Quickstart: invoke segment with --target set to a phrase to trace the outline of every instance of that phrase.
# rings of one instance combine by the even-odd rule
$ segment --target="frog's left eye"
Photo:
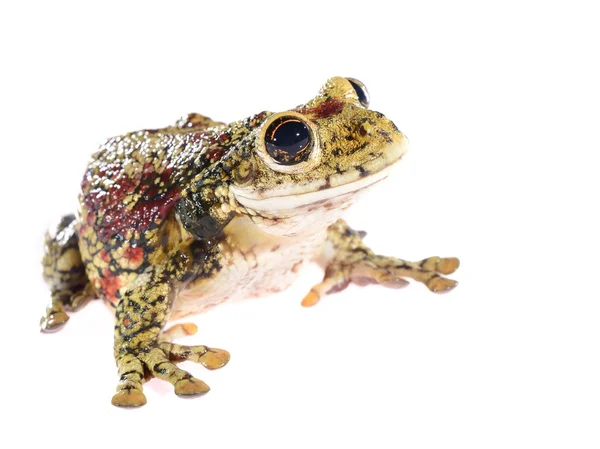
[[[265,137],[266,151],[273,160],[279,164],[284,165],[294,165],[307,160],[311,152],[313,139],[311,131],[307,124],[295,116],[284,116],[273,121],[269,126],[266,131]]]
[[[370,100],[368,91],[365,85],[360,81],[356,79],[352,78],[346,78],[350,83],[354,89],[357,95],[359,101],[365,108],[369,107]]]

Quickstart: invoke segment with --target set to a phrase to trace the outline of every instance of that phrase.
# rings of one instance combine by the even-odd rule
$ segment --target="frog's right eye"
[[[268,127],[264,136],[267,154],[278,164],[285,165],[295,165],[308,159],[311,153],[313,142],[312,132],[307,124],[297,116],[283,116],[273,121]]]

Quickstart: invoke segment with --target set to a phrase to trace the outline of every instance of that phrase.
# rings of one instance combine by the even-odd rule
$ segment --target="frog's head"
[[[366,88],[360,81],[350,78],[335,77],[328,80],[314,99],[292,110],[269,115],[255,132],[247,156],[234,173],[230,190],[237,202],[256,224],[269,233],[284,235],[295,235],[322,229],[334,221],[352,204],[358,193],[386,178],[391,168],[407,151],[407,140],[394,124],[382,114],[369,109],[369,98]]]

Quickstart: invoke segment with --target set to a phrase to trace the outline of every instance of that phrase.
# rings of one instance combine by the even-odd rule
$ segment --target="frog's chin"
[[[392,164],[374,173],[355,170],[349,173],[331,176],[326,180],[320,180],[308,185],[297,186],[297,190],[291,189],[282,194],[278,192],[249,192],[231,186],[236,199],[242,206],[255,212],[265,217],[282,219],[314,213],[320,210],[337,211],[337,215],[350,206],[359,194],[387,177],[392,169]]]

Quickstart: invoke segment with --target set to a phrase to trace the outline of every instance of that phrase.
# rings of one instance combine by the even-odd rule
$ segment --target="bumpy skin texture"
[[[69,215],[62,218],[53,235],[47,232],[45,242],[45,252],[42,262],[44,269],[44,278],[51,291],[51,301],[40,323],[41,329],[47,332],[52,332],[61,328],[70,319],[65,310],[75,311],[82,307],[93,294],[85,274],[85,268],[79,251],[77,234],[75,230],[76,224],[76,219],[74,215]]]
[[[218,163],[232,143],[245,136],[261,122],[263,114],[226,126],[197,114],[192,114],[185,120],[180,120],[177,126],[158,130],[144,130],[111,139],[94,155],[82,182],[81,205],[79,225],[80,246],[88,277],[99,295],[116,304],[121,296],[120,289],[130,284],[138,275],[159,262],[183,239],[171,212],[178,202],[186,201],[189,196],[207,193],[201,204],[207,208],[199,213],[211,216],[213,206],[220,206],[220,199],[215,194],[214,188],[227,179]],[[201,180],[203,188],[197,187]]]
[[[406,151],[406,138],[383,114],[369,109],[367,91],[359,81],[339,77],[329,79],[315,98],[293,110],[277,113],[264,112],[227,125],[194,113],[163,129],[138,131],[108,140],[92,158],[81,185],[79,216],[65,216],[54,234],[47,234],[43,276],[51,289],[51,301],[41,321],[42,331],[55,331],[67,322],[67,310],[76,310],[93,297],[101,297],[115,310],[114,353],[120,378],[112,404],[129,408],[147,403],[141,385],[151,376],[171,382],[177,395],[190,397],[205,394],[210,388],[174,363],[190,359],[210,369],[221,368],[230,359],[227,351],[201,346],[183,346],[172,343],[173,338],[196,333],[195,325],[186,324],[163,330],[169,319],[197,313],[231,298],[256,296],[286,288],[304,262],[317,258],[325,268],[324,281],[312,288],[301,304],[314,306],[324,294],[341,290],[350,283],[377,283],[390,287],[404,286],[406,276],[423,283],[434,292],[450,291],[457,283],[443,276],[458,268],[458,259],[431,257],[415,263],[374,254],[363,242],[364,233],[352,230],[339,216],[351,205],[360,193],[383,179]],[[279,145],[274,133],[288,120],[304,123],[303,156],[286,165],[266,150],[266,141]],[[274,154],[284,154],[290,147],[281,146]]]

